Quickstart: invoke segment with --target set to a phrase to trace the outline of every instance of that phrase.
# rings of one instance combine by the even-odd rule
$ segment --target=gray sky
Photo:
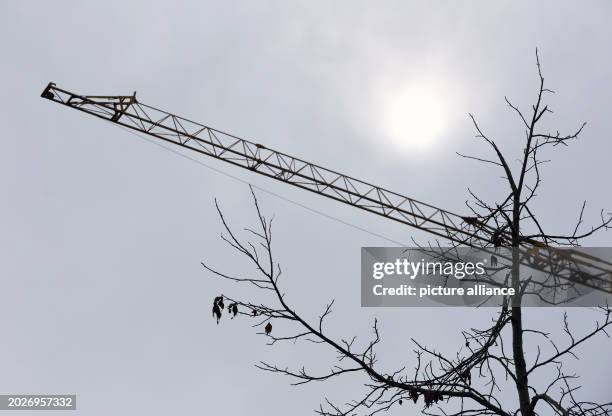
[[[245,320],[216,325],[209,313],[213,295],[241,293],[241,289],[212,278],[199,266],[202,259],[238,272],[246,270],[219,241],[220,228],[212,200],[217,197],[236,227],[251,224],[254,219],[247,186],[150,144],[113,126],[41,100],[38,96],[48,81],[82,94],[128,94],[137,89],[140,100],[462,214],[468,185],[490,199],[501,196],[497,172],[457,157],[455,151],[485,154],[486,149],[475,138],[466,113],[473,112],[507,152],[517,151],[522,132],[515,116],[505,108],[504,95],[527,107],[537,89],[534,52],[537,45],[548,85],[558,93],[550,101],[555,113],[549,124],[564,131],[588,122],[581,141],[552,153],[536,208],[547,229],[566,232],[576,218],[582,199],[589,199],[587,220],[597,221],[599,209],[612,207],[609,185],[609,114],[612,95],[611,2],[496,2],[472,1],[447,3],[373,2],[242,2],[228,8],[220,2],[4,2],[0,3],[3,144],[0,154],[0,225],[0,322],[4,332],[0,346],[0,393],[77,393],[79,415],[253,414],[258,415],[310,414],[325,395],[345,401],[355,397],[352,382],[292,388],[286,379],[257,371],[252,364],[263,359],[289,365],[319,366],[329,355],[319,349],[285,346],[269,348]],[[359,307],[359,248],[390,243],[261,192],[263,210],[276,216],[276,254],[285,271],[284,287],[295,306],[313,318],[330,298],[338,299],[332,326],[342,336],[369,334],[372,316],[379,316],[385,341],[380,353],[383,363],[412,366],[410,336],[450,352],[458,339],[458,324],[485,325],[494,311],[461,309],[392,309],[364,310]],[[399,241],[426,240],[426,235],[211,160],[202,161],[304,205]],[[600,338],[582,349],[581,362],[568,364],[582,373],[589,399],[610,399],[611,343]],[[430,103],[413,131],[393,114],[411,91],[418,91]],[[528,310],[527,322],[558,330],[561,310]],[[589,328],[594,314],[576,309],[571,315],[578,328]],[[611,233],[589,239],[589,245],[610,246]],[[404,408],[402,413],[417,414],[419,408]]]

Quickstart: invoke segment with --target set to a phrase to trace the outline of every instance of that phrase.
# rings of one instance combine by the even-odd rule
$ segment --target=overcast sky
[[[79,410],[70,415],[262,415],[311,414],[326,394],[343,402],[356,397],[353,381],[294,388],[287,379],[257,371],[252,364],[264,359],[281,365],[327,367],[330,355],[320,348],[266,345],[245,320],[216,324],[209,314],[213,295],[242,293],[242,289],[212,278],[200,265],[202,259],[236,272],[248,271],[222,243],[213,201],[216,196],[233,224],[241,228],[254,222],[248,186],[135,137],[111,125],[38,98],[48,81],[81,94],[130,94],[136,89],[140,100],[447,209],[464,214],[468,186],[492,201],[505,193],[497,171],[456,157],[455,151],[485,155],[487,149],[476,140],[466,113],[475,113],[484,129],[515,159],[522,135],[518,119],[505,107],[504,94],[527,109],[536,94],[535,50],[538,46],[546,82],[557,93],[549,99],[554,112],[548,125],[563,132],[588,122],[580,141],[545,156],[554,160],[543,170],[544,184],[535,208],[548,231],[569,231],[583,200],[588,199],[586,221],[597,221],[600,208],[612,209],[609,159],[612,149],[609,135],[612,64],[612,3],[605,1],[476,2],[236,2],[229,8],[222,2],[32,2],[0,1],[3,144],[0,153],[0,253],[1,393],[76,393]],[[463,309],[360,309],[359,248],[393,243],[259,190],[263,211],[275,215],[275,252],[284,269],[283,286],[295,307],[313,319],[329,299],[337,298],[337,310],[330,324],[339,336],[369,335],[372,316],[379,316],[384,343],[380,353],[384,366],[414,365],[410,336],[451,353],[459,341],[459,326],[487,325],[494,311]],[[207,164],[288,199],[398,242],[427,241],[427,235],[215,161],[200,159]],[[568,364],[583,375],[587,399],[610,399],[612,343],[600,338],[581,349],[581,361]],[[559,330],[562,310],[532,310],[526,312],[526,323]],[[589,328],[594,317],[592,311],[572,310],[571,317],[577,328]],[[611,233],[589,239],[589,245],[610,246]],[[420,407],[404,408],[394,414],[419,414]]]

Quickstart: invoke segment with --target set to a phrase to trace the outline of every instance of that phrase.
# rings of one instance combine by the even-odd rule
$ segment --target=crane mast
[[[289,155],[266,147],[262,145],[139,102],[136,98],[136,93],[130,96],[80,95],[58,87],[52,82],[42,92],[41,97],[111,122],[123,127],[226,162],[274,179],[430,233],[458,244],[478,248],[491,247],[493,240],[501,238],[497,229],[472,217],[465,217]],[[585,254],[576,250],[566,250],[562,253],[550,247],[546,247],[553,273],[596,289],[612,293],[612,263]],[[545,247],[541,242],[533,240],[523,240],[520,249],[525,253]],[[501,237],[509,241],[509,236],[502,232]],[[587,276],[581,265],[590,269]]]

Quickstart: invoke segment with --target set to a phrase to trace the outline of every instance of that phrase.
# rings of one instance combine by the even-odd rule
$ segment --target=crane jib
[[[458,244],[482,249],[510,240],[509,235],[473,217],[464,217],[385,189],[269,148],[259,143],[253,142],[139,102],[135,94],[127,96],[79,95],[58,87],[53,83],[49,83],[42,93],[42,97],[141,133],[223,161],[355,207],[422,230]],[[592,281],[586,282],[580,277],[580,283],[612,294],[612,263],[586,255],[576,250],[558,250],[533,240],[523,240],[520,249],[526,252],[541,252],[545,250],[563,266],[555,265],[555,272],[570,280],[583,275],[584,271],[577,269],[580,265],[590,268]]]

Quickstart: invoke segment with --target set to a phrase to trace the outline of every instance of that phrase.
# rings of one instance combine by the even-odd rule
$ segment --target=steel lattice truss
[[[481,248],[488,247],[496,230],[487,225],[385,189],[268,148],[261,144],[246,140],[213,128],[138,102],[135,95],[129,96],[105,96],[79,95],[60,88],[51,82],[42,93],[42,97],[112,122],[127,128],[153,137],[253,171],[266,176],[419,229],[462,245]],[[553,252],[547,254],[561,261],[551,267],[555,273],[583,284],[612,293],[612,274],[606,266],[611,263],[583,258],[580,252],[575,251],[574,256],[562,258]],[[579,264],[585,265],[596,270],[595,274],[590,271],[587,278]],[[536,243],[525,242],[523,249],[527,251],[540,246]]]

